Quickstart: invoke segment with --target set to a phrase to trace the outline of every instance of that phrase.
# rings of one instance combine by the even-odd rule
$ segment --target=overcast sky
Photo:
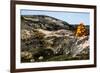
[[[60,11],[49,11],[43,10],[45,11],[41,10],[43,11],[39,10],[27,10],[21,9],[21,13],[20,11],[21,15],[45,15],[57,18],[58,19],[68,22],[70,24],[80,24],[78,23],[82,22],[86,25],[90,25],[90,14],[87,12],[74,12]]]

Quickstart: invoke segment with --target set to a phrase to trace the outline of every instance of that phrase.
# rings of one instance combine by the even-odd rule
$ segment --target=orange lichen
[[[84,23],[80,23],[77,27],[75,35],[75,36],[79,37],[88,35],[87,34],[87,31],[85,26]]]

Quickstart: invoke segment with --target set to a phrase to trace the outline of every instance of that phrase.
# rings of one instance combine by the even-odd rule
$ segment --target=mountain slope
[[[89,59],[89,36],[76,37],[74,32],[75,32],[76,27],[75,25],[71,25],[68,23],[64,21],[57,19],[53,17],[42,15],[35,15],[31,16],[27,15],[28,16],[24,15],[26,16],[21,16],[21,61],[24,62],[32,62],[30,61],[34,62],[47,61],[59,61],[70,60],[74,60]]]
[[[27,15],[23,15],[22,17],[21,15],[22,24],[21,22],[22,29],[26,28],[27,26],[27,29],[31,29],[29,28],[33,29],[31,28],[38,29],[39,28],[51,31],[55,30],[64,29],[71,30],[75,28],[68,23],[64,21],[57,19],[53,17],[42,15],[35,15],[31,16]]]

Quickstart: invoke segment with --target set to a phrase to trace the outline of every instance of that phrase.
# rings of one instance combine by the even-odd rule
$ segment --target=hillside
[[[88,34],[87,36],[77,37],[75,35],[76,26],[74,25],[72,25],[64,21],[57,19],[53,17],[42,15],[36,15],[30,16],[32,15],[25,15],[27,16],[23,15],[25,16],[21,16],[21,61],[24,62],[33,62],[50,61],[62,61],[67,60],[65,61],[70,60],[82,60],[89,59],[89,38]],[[89,30],[89,27],[88,28]]]

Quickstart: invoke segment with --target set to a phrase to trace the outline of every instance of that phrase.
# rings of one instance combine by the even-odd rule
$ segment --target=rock
[[[89,57],[89,35],[80,36],[76,36],[75,32],[76,26],[71,25],[66,22],[60,20],[49,16],[40,15],[36,15],[30,16],[24,15],[26,16],[20,16],[22,17],[21,28],[21,58],[23,62],[35,62],[44,61],[48,61],[49,58],[61,60],[78,59],[88,59]],[[69,57],[67,56],[71,57],[68,59],[64,58],[60,59],[57,58],[65,57]],[[90,28],[88,27],[87,27],[88,29]]]
[[[43,58],[43,56],[41,56],[37,59],[42,60]]]
[[[21,31],[21,38],[22,40],[26,40],[32,37],[30,36],[32,35],[30,31],[25,29],[24,29],[22,30]]]
[[[32,53],[27,51],[23,51],[25,52],[21,52],[21,57],[26,58],[24,59],[28,59],[32,58]]]
[[[35,59],[31,59],[30,62],[35,62]]]
[[[31,61],[29,60],[33,58],[32,53],[27,51],[23,51],[22,53],[21,51],[21,61],[25,62],[29,62]]]
[[[78,54],[81,54],[82,51],[86,49],[89,50],[89,39],[88,41],[89,37],[87,36],[82,37],[78,38],[74,45],[73,45],[71,49],[72,49],[71,53],[72,53],[73,58],[74,57]],[[87,50],[87,52],[88,52],[88,51]]]
[[[30,16],[26,15],[22,15],[21,17],[23,21],[22,24],[22,28],[24,29],[34,29],[32,28],[37,29],[43,29],[52,31],[53,30],[66,29],[74,28],[72,27],[74,26],[70,26],[67,22],[57,19],[53,17],[42,15],[36,15]],[[26,28],[26,27],[27,27],[28,28]]]
[[[32,52],[33,56],[37,58],[41,57],[41,56],[45,57],[52,56],[53,55],[53,51],[50,49],[40,49],[42,50],[37,50],[37,52]]]

